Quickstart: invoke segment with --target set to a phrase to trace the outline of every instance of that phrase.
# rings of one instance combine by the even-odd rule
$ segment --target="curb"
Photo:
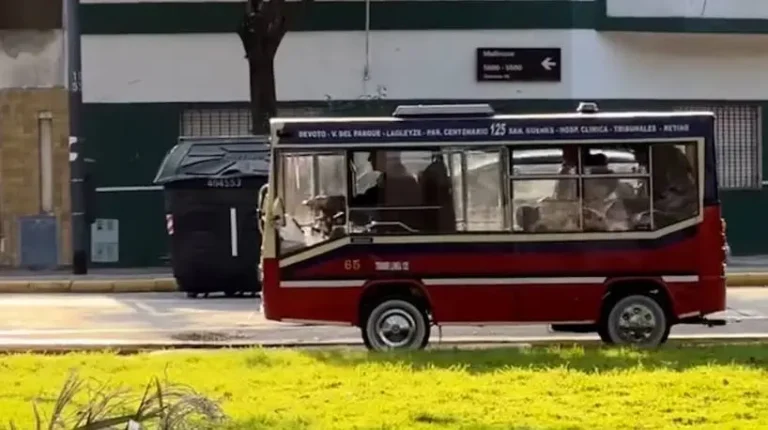
[[[73,339],[68,341],[53,338],[33,340],[0,340],[0,354],[27,353],[62,354],[76,352],[110,352],[120,354],[137,354],[135,353],[189,350],[253,349],[258,348],[270,349],[289,348],[293,349],[364,348],[362,340],[344,339],[305,342],[297,341],[231,341],[221,342],[199,341],[127,341],[116,339]],[[428,349],[463,348],[536,347],[563,347],[580,346],[588,348],[605,346],[598,338],[587,337],[525,338],[490,337],[486,338],[459,337],[431,341]],[[768,344],[768,334],[756,333],[752,334],[670,336],[667,347],[721,345]]]
[[[726,275],[727,286],[732,288],[745,287],[764,287],[768,286],[768,272],[745,272],[743,273],[734,273]]]
[[[179,292],[175,279],[171,277],[160,277],[157,278],[92,279],[34,279],[30,278],[24,279],[0,280],[0,294],[5,293],[130,293],[153,292]],[[768,272],[746,272],[729,274],[725,277],[728,288],[753,287],[768,287]]]
[[[36,280],[32,279],[0,280],[0,293],[128,293],[151,292],[177,292],[178,288],[174,278],[149,278],[129,279],[86,279],[82,280],[62,279],[54,279]]]

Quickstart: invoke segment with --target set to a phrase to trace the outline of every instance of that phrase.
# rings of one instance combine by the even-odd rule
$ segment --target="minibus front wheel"
[[[363,340],[367,348],[374,351],[401,350],[412,350],[423,349],[428,343],[430,332],[429,319],[425,309],[423,309],[416,303],[403,297],[384,298],[366,315],[361,328]]]

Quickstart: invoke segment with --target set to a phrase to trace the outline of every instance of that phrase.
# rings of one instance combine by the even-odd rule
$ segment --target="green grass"
[[[167,375],[174,382],[185,383],[221,401],[232,421],[228,428],[237,429],[595,429],[650,429],[673,428],[719,429],[768,429],[768,347],[761,345],[695,347],[672,346],[651,352],[615,349],[552,348],[469,350],[441,350],[400,354],[371,354],[360,351],[336,350],[260,350],[201,352],[171,352],[142,355],[76,354],[57,356],[17,355],[0,357],[0,426],[13,419],[20,429],[33,429],[32,400],[54,398],[71,368],[77,369],[83,377],[141,388],[153,376]],[[50,408],[52,400],[41,402],[43,409]]]

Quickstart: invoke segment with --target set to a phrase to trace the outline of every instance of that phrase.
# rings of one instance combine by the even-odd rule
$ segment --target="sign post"
[[[476,79],[480,82],[491,82],[495,81],[506,82],[561,82],[561,48],[476,48]]]
[[[88,251],[89,233],[86,218],[87,197],[85,179],[86,167],[83,140],[81,136],[82,81],[81,76],[81,39],[79,19],[79,0],[65,0],[64,4],[68,77],[67,81],[69,96],[69,143],[70,179],[72,245],[72,266],[73,274],[79,275],[88,273]]]

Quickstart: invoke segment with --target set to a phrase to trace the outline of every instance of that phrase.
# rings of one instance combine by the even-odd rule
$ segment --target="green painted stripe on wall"
[[[743,19],[627,17],[611,17],[607,15],[607,0],[582,1],[550,0],[509,1],[501,0],[409,0],[371,2],[371,30],[502,29],[595,29],[602,31],[682,32],[693,33],[768,33],[768,19]],[[81,26],[84,34],[167,34],[190,33],[226,33],[235,31],[243,10],[243,1],[226,2],[182,2],[81,4]],[[307,5],[297,2],[287,2],[288,14],[292,19],[291,31],[344,31],[365,30],[365,2],[348,0],[315,2]]]
[[[597,27],[598,31],[647,32],[688,33],[743,34],[768,34],[768,20],[756,19],[715,19],[693,18],[620,18],[607,17],[600,22]]]
[[[651,32],[681,33],[760,34],[768,33],[768,19],[742,19],[708,18],[658,17],[614,17],[608,16],[607,7],[608,0],[594,0],[596,29],[600,31]]]
[[[370,27],[374,30],[484,29],[550,29],[595,28],[595,1],[541,0],[527,1],[461,0],[442,1],[405,0],[401,1],[371,1]],[[227,33],[235,31],[243,11],[243,2],[169,2],[165,3],[131,3],[81,4],[81,26],[84,34],[166,34],[189,33]],[[287,2],[288,14],[292,18],[291,31],[352,31],[365,29],[365,3],[361,1],[323,1],[305,5],[299,2]]]
[[[245,103],[128,103],[124,104],[102,103],[86,103],[83,107],[83,133],[88,157],[97,160],[93,167],[93,171],[97,187],[150,185],[164,154],[176,143],[179,132],[179,118],[185,109],[193,109],[246,107]],[[95,207],[99,218],[118,218],[125,238],[121,232],[120,267],[159,265],[162,256],[167,255],[167,241],[164,228],[163,194],[159,192],[130,193],[99,193]],[[735,255],[768,254],[768,241],[762,240],[768,233],[768,224],[755,221],[768,218],[768,188],[758,190],[722,191],[723,212],[728,224],[728,239]],[[509,100],[388,100],[376,101],[342,100],[331,103],[312,101],[280,103],[281,108],[326,107],[329,115],[387,115],[399,104],[454,102],[459,103],[491,103],[497,111],[508,113],[544,113],[573,111],[580,100],[558,99],[513,99]],[[614,100],[595,100],[603,111],[650,109],[666,109],[676,105],[724,103],[716,100]],[[768,101],[752,101],[751,103],[768,110]],[[763,148],[768,147],[768,135],[763,135]],[[763,116],[764,128],[768,118]]]

